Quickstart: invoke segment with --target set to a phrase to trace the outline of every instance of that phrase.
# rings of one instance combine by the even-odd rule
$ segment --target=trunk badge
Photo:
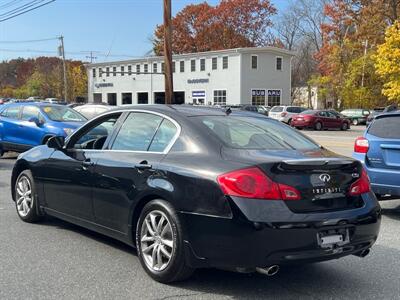
[[[321,181],[326,183],[330,181],[331,180],[331,176],[329,174],[323,173],[325,174],[321,174],[319,177],[319,178]]]
[[[356,173],[352,173],[352,177],[355,178],[359,178],[360,176],[360,174]]]

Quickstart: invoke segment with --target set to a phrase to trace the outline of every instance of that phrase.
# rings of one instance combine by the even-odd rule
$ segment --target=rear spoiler
[[[299,170],[320,169],[326,170],[333,169],[350,167],[355,167],[359,164],[356,160],[343,158],[317,158],[313,159],[307,159],[289,160],[285,160],[278,164],[278,168],[288,170]]]

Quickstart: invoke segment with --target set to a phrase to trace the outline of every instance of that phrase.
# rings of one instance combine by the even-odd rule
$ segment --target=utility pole
[[[68,89],[67,84],[67,74],[65,56],[64,39],[65,38],[61,35],[59,38],[61,43],[60,50],[61,51],[59,51],[62,57],[63,63],[63,69],[64,87],[64,99],[62,100],[68,101],[68,97],[67,93]]]
[[[368,39],[366,39],[364,43],[364,54],[362,70],[361,87],[364,87],[365,68],[366,64],[366,59],[368,47]]]
[[[98,58],[95,56],[93,56],[93,51],[90,51],[90,56],[86,56],[86,58],[90,59],[90,63],[93,63],[93,59],[94,60]]]
[[[164,50],[165,72],[165,104],[173,104],[173,84],[172,61],[172,35],[171,4],[171,0],[164,0]]]

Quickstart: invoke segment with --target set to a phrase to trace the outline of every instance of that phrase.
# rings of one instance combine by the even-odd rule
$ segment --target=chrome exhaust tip
[[[271,266],[260,268],[262,267],[257,267],[256,270],[258,273],[263,274],[268,276],[272,276],[276,275],[279,271],[280,269],[279,265],[271,265]]]
[[[363,258],[367,256],[370,252],[370,251],[369,247],[368,249],[365,249],[361,251],[354,254],[356,256]]]

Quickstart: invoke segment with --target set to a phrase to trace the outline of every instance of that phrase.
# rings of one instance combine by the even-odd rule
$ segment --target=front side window
[[[258,67],[258,56],[254,55],[252,55],[251,58],[251,63],[252,69],[257,69]]]
[[[112,146],[113,150],[143,151],[148,151],[153,138],[155,134],[157,129],[160,125],[163,119],[162,117],[157,115],[146,113],[131,113],[127,118],[121,128]]]
[[[13,119],[18,119],[19,117],[20,107],[18,106],[14,107],[10,107],[4,110],[1,115],[2,116]]]
[[[24,108],[23,106],[22,116],[22,120],[28,121],[33,118],[37,118],[38,120],[41,116],[40,115],[40,111],[38,107],[32,106],[25,106]]]
[[[276,70],[280,70],[278,71],[282,70],[282,57],[277,57],[276,60]]]
[[[319,149],[318,145],[295,131],[291,128],[280,123],[266,118],[250,117],[222,116],[201,116],[196,118],[209,130],[219,138],[226,147],[238,149],[273,150],[306,150]]]
[[[213,57],[212,60],[212,70],[217,70],[218,66],[218,61],[217,57]]]
[[[214,104],[217,105],[226,105],[226,90],[215,90],[214,93]]]
[[[67,107],[61,106],[43,106],[42,110],[47,117],[53,121],[62,122],[84,122],[87,120],[84,117],[74,110]]]
[[[228,69],[228,56],[224,56],[223,59],[223,69]]]

